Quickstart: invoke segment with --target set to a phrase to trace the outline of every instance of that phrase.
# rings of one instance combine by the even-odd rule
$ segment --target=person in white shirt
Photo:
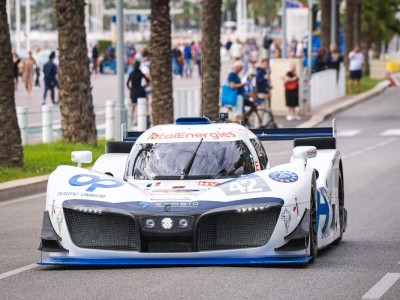
[[[360,46],[355,46],[354,50],[350,52],[348,57],[349,59],[349,69],[350,73],[349,88],[349,94],[353,93],[354,87],[354,81],[358,82],[357,83],[357,92],[360,93],[361,91],[361,86],[360,82],[362,75],[362,69],[364,62],[364,57],[360,50]]]

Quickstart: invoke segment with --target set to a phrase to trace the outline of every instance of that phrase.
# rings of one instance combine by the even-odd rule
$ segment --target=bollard
[[[17,106],[16,111],[17,109],[17,113],[18,123],[20,129],[21,135],[22,145],[24,145],[28,143],[28,117],[27,112],[28,114],[28,108],[24,106]]]
[[[52,106],[48,105],[43,105],[42,108],[42,142],[45,143],[51,143],[53,140],[53,133],[52,114]]]
[[[147,128],[147,114],[146,110],[147,106],[146,102],[146,98],[138,98],[137,109],[137,131],[145,131]]]
[[[109,140],[114,139],[114,131],[115,113],[114,109],[115,107],[115,102],[112,100],[106,100],[106,136],[106,140]]]
[[[130,130],[132,126],[132,121],[131,104],[131,99],[129,98],[125,98],[124,101],[125,107],[127,111],[127,126],[128,130]]]

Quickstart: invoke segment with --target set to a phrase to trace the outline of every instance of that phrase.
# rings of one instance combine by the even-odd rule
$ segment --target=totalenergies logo
[[[148,140],[161,139],[179,139],[198,138],[210,138],[216,140],[218,140],[222,138],[233,138],[237,136],[234,133],[230,132],[223,132],[201,133],[190,133],[181,132],[177,133],[173,133],[169,134],[165,133],[160,134],[156,133],[151,133],[151,134],[148,138]]]

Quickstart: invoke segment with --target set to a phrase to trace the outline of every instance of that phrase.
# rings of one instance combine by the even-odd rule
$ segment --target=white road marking
[[[338,131],[337,134],[338,137],[351,137],[356,135],[360,133],[362,131],[360,130],[344,130],[342,131]]]
[[[400,136],[400,129],[389,129],[385,131],[380,134],[380,136]]]
[[[394,137],[391,138],[383,141],[378,144],[371,146],[368,147],[363,150],[358,150],[353,152],[346,155],[342,155],[342,158],[345,159],[346,159],[352,156],[356,156],[362,154],[366,151],[370,151],[380,147],[382,147],[398,139]]]
[[[0,280],[17,274],[24,272],[37,267],[39,265],[35,264],[31,264],[11,271],[9,271],[5,273],[0,274]]]
[[[400,273],[387,273],[384,277],[371,288],[362,298],[363,299],[379,299],[395,284],[398,279],[400,279]]]
[[[6,200],[2,202],[0,202],[0,207],[9,205],[17,203],[22,202],[29,200],[33,200],[31,199],[39,197],[43,197],[47,194],[45,193],[40,193],[38,194],[32,195],[19,198],[18,198],[11,200]]]

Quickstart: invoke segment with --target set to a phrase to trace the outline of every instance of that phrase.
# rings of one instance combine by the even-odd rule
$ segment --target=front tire
[[[333,243],[333,244],[338,245],[340,244],[343,238],[344,228],[345,228],[344,203],[344,194],[343,175],[341,170],[339,173],[338,183],[338,187],[339,207],[339,213],[340,231],[340,235]]]

